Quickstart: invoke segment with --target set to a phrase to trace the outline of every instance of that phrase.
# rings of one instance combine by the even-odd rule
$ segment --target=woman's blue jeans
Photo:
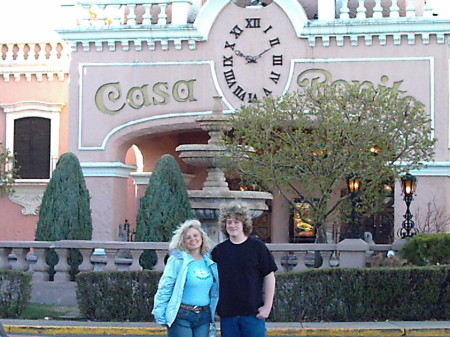
[[[266,331],[265,320],[256,318],[256,314],[252,316],[241,316],[225,317],[221,317],[220,321],[221,333],[222,337],[266,337]]]
[[[168,337],[208,337],[211,319],[211,314],[210,310],[203,310],[198,313],[186,309],[180,308],[178,312],[177,316],[174,322],[168,329]]]

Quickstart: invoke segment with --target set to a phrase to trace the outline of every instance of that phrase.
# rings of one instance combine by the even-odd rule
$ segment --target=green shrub
[[[316,269],[298,273],[286,273],[277,275],[277,286],[271,319],[277,321],[357,321],[390,320],[417,320],[448,319],[450,314],[450,267],[446,266],[436,267],[423,267],[353,269],[337,268],[324,270]]]
[[[450,264],[450,234],[442,233],[436,234],[422,233],[413,237],[404,245],[400,251],[401,255],[411,263],[420,266],[427,265],[446,264]]]
[[[76,278],[77,286],[77,299],[80,312],[84,317],[91,320],[134,321],[150,321],[154,319],[151,313],[153,306],[153,299],[156,292],[159,280],[162,274],[161,272],[144,270],[135,272],[91,272],[78,274]]]
[[[80,163],[75,154],[69,152],[62,155],[58,161],[56,167],[43,195],[35,237],[37,241],[80,240],[91,240],[92,234],[92,220],[90,206],[90,195],[87,189]],[[68,263],[71,267],[70,275],[72,280],[78,271],[78,267],[82,260],[81,255],[77,249],[71,249],[69,252]],[[56,253],[52,248],[46,258],[46,262],[50,265],[50,272],[51,280],[53,277],[53,269],[59,260]]]
[[[186,187],[181,170],[175,158],[171,155],[166,154],[159,159],[150,177],[147,189],[145,195],[141,198],[136,223],[136,241],[147,242],[166,242],[170,240],[173,235],[173,231],[182,223],[186,220],[196,218],[191,207]],[[151,269],[156,262],[156,256],[154,252],[147,250],[141,255],[140,262],[144,269]]]
[[[0,318],[15,318],[20,316],[30,299],[31,293],[31,275],[20,271],[0,270]]]

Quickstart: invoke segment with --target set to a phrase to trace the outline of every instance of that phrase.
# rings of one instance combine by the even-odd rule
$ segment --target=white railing
[[[75,14],[76,24],[79,26],[128,26],[153,25],[181,25],[193,22],[200,6],[201,1],[195,0],[148,0],[140,1],[110,0],[97,0],[85,1],[78,1],[77,5],[65,5],[64,7],[72,7],[73,11],[70,13]]]
[[[142,270],[138,260],[144,250],[150,249],[155,251],[158,259],[154,270],[164,270],[164,259],[167,255],[168,243],[158,242],[145,243],[141,242],[117,242],[65,240],[54,242],[30,241],[16,241],[0,242],[0,269],[8,269],[26,271],[32,274],[33,281],[49,281],[49,267],[45,261],[46,256],[52,248],[58,255],[59,261],[55,268],[54,282],[68,282],[70,267],[67,262],[70,249],[78,248],[84,260],[79,267],[80,272],[102,270],[107,271]],[[345,240],[338,244],[267,244],[273,254],[280,272],[293,271],[303,271],[314,267],[316,252],[320,254],[322,262],[317,268],[330,268],[338,266],[357,266],[364,267],[370,263],[369,259],[374,253],[381,252],[385,253],[392,249],[396,250],[395,245],[369,245],[361,240]]]

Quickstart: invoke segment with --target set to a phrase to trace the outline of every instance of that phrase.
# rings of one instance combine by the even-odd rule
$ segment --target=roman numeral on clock
[[[233,56],[228,57],[224,56],[223,57],[223,67],[233,67]]]
[[[245,28],[261,28],[261,19],[259,18],[246,18],[246,20],[247,24]]]
[[[246,92],[243,88],[238,85],[237,86],[237,87],[233,92],[234,95],[242,101],[244,101],[247,93]]]
[[[270,96],[272,93],[272,91],[268,89],[264,88],[263,89],[266,96]]]
[[[274,38],[270,40],[269,40],[271,47],[275,47],[273,46],[280,44],[279,38],[277,37],[278,38]]]
[[[234,73],[235,72],[231,69],[229,70],[224,72],[224,76],[226,81],[229,88],[233,87],[236,83],[236,79]]]
[[[273,66],[282,66],[283,64],[283,55],[274,55],[273,54],[272,59]]]
[[[277,84],[280,78],[281,74],[277,73],[273,71],[272,71],[270,75],[270,79],[276,84]]]
[[[230,32],[230,34],[234,35],[236,39],[242,34],[243,30],[244,29],[242,29],[237,25],[236,24]]]
[[[236,49],[235,48],[235,43],[231,44],[227,41],[226,40],[224,48],[227,49],[225,48],[230,48],[232,50]]]

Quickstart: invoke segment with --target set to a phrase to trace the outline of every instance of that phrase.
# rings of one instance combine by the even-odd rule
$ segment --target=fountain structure
[[[252,212],[252,217],[255,218],[262,214],[262,212],[268,209],[266,200],[272,200],[272,195],[266,192],[250,191],[238,191],[230,190],[223,171],[220,167],[221,158],[227,155],[224,147],[218,144],[218,140],[221,135],[231,127],[227,124],[228,118],[223,112],[223,108],[222,101],[220,96],[215,96],[213,105],[212,114],[199,117],[197,120],[203,130],[208,132],[210,137],[207,144],[188,144],[177,146],[176,151],[180,153],[180,157],[186,163],[194,166],[207,168],[208,174],[205,182],[201,190],[189,190],[188,192],[192,208],[193,208],[197,217],[201,222],[209,237],[216,242],[223,241],[223,236],[220,231],[218,221],[220,206],[225,203],[233,201],[240,201],[247,204]]]

